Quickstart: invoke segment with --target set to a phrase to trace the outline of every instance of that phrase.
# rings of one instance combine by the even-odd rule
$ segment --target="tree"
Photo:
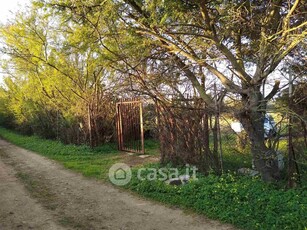
[[[255,0],[251,1],[216,1],[196,0],[174,1],[156,0],[152,1],[134,0],[123,0],[121,1],[96,1],[92,2],[72,1],[63,1],[59,3],[50,0],[52,6],[61,9],[67,10],[80,19],[81,24],[85,22],[90,23],[95,30],[95,34],[105,49],[113,55],[136,71],[136,65],[132,65],[126,52],[130,51],[130,55],[137,55],[143,61],[147,53],[152,57],[156,50],[164,54],[160,56],[159,65],[171,66],[179,72],[181,78],[187,79],[209,107],[214,108],[212,99],[202,85],[199,69],[207,71],[225,87],[228,92],[240,95],[240,107],[235,113],[243,125],[249,137],[251,144],[251,150],[257,170],[261,173],[263,180],[272,181],[279,178],[277,165],[274,160],[274,151],[265,145],[263,123],[267,103],[279,90],[280,81],[276,81],[272,91],[267,95],[262,94],[261,87],[278,66],[283,64],[283,60],[306,38],[306,12],[303,1],[296,0],[260,1]],[[146,48],[147,52],[143,55],[138,55],[126,45],[138,43],[139,47],[147,43]],[[96,15],[96,21],[88,21],[89,16]],[[129,37],[134,37],[136,41],[131,43],[127,42]],[[101,24],[107,25],[111,22],[112,27],[100,27]],[[117,41],[117,47],[112,43],[106,41]],[[110,36],[105,35],[111,31],[115,33]],[[127,38],[117,40],[118,36]]]
[[[252,152],[256,167],[260,171],[264,181],[272,181],[278,177],[278,171],[277,166],[271,158],[271,150],[264,143],[263,120],[267,102],[278,92],[279,82],[277,81],[272,91],[265,97],[261,92],[261,85],[283,60],[306,36],[306,23],[299,14],[306,14],[302,2],[274,1],[263,2],[253,1],[238,1],[226,4],[206,1],[174,1],[170,2],[160,1],[145,2],[135,1],[125,1],[130,7],[130,20],[134,20],[131,26],[137,33],[142,34],[147,38],[153,39],[173,55],[174,61],[182,70],[202,97],[208,104],[212,104],[211,99],[200,85],[196,75],[188,64],[193,63],[206,69],[220,81],[228,91],[241,95],[241,109],[236,113],[248,134],[250,139]],[[229,74],[217,67],[218,62],[228,66]],[[249,66],[255,68],[255,72],[251,74]]]
[[[1,28],[1,37],[5,41],[1,51],[9,57],[3,61],[3,67],[8,76],[6,81],[10,100],[8,108],[15,116],[16,123],[28,125],[37,134],[41,134],[45,137],[52,138],[59,135],[66,142],[81,143],[87,140],[91,146],[95,146],[110,139],[113,134],[113,118],[115,109],[112,104],[113,98],[112,85],[108,79],[113,75],[104,67],[100,48],[91,39],[87,39],[88,32],[85,28],[77,29],[73,23],[64,24],[59,17],[55,17],[48,11],[33,4],[29,12],[17,14],[15,20]],[[84,141],[79,141],[79,134],[84,137]],[[63,133],[59,131],[61,125]],[[105,85],[109,83],[109,89]]]

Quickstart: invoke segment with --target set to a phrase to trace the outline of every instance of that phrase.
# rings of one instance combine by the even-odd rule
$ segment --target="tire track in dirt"
[[[65,229],[54,221],[53,215],[46,210],[36,200],[31,197],[29,193],[24,186],[16,177],[16,173],[13,168],[3,163],[3,158],[5,157],[5,156],[0,148],[0,230],[25,229],[35,229],[58,230]],[[7,159],[6,157],[4,160],[5,162]]]
[[[12,206],[14,199],[22,200],[29,199],[37,205],[42,209],[41,213],[47,212],[42,217],[48,216],[46,220],[42,218],[35,225],[57,223],[66,228],[73,229],[167,229],[185,230],[216,229],[235,229],[230,225],[222,224],[217,221],[210,220],[202,216],[194,214],[189,215],[178,209],[174,209],[139,198],[100,181],[86,178],[81,175],[63,168],[60,164],[37,154],[23,149],[10,144],[4,140],[0,140],[1,156],[1,161],[6,163],[0,165],[1,175],[5,175],[11,172],[11,180],[15,180],[16,186],[12,194],[12,198],[5,202],[1,199],[1,207],[0,212],[1,218],[1,222],[11,222],[10,218],[2,217],[3,213],[7,215],[12,210],[17,216],[22,215],[15,211],[20,205]],[[1,192],[10,193],[3,184],[0,176],[1,187]],[[14,168],[19,181],[16,180],[9,168]],[[20,191],[31,194],[31,198],[27,195],[20,194]],[[32,213],[32,206],[31,206],[25,209]],[[27,189],[25,192],[21,181]]]

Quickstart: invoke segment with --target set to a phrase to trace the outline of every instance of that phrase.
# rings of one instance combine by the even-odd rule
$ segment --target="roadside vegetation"
[[[282,184],[269,184],[262,182],[260,178],[256,177],[252,178],[246,176],[238,175],[232,170],[226,170],[240,167],[245,164],[250,164],[248,154],[230,152],[225,157],[225,163],[226,171],[221,177],[212,173],[207,176],[199,173],[197,181],[192,181],[184,186],[172,186],[158,180],[154,181],[141,181],[137,179],[136,171],[139,166],[133,169],[133,176],[131,182],[125,188],[148,198],[167,204],[196,212],[221,221],[233,224],[238,227],[244,229],[304,229],[307,225],[307,184],[295,189],[285,189]],[[92,149],[86,146],[65,145],[58,141],[42,139],[36,136],[24,136],[4,128],[0,128],[0,136],[14,144],[40,154],[61,163],[67,168],[81,173],[85,176],[92,177],[108,181],[108,171],[111,165],[122,161],[121,153],[117,151],[116,145],[112,144],[106,144]],[[145,144],[149,154],[157,154],[158,142],[149,139]],[[161,167],[158,163],[147,165],[143,167],[157,168]]]
[[[163,182],[138,181],[135,177],[125,188],[153,199],[199,212],[246,229],[303,229],[307,227],[306,193],[307,169],[307,48],[306,2],[298,0],[261,1],[255,0],[248,1],[134,0],[83,1],[69,0],[32,0],[28,7],[14,15],[6,24],[0,25],[0,78],[0,128],[1,136],[15,144],[60,162],[66,167],[87,176],[108,181],[107,174],[111,164],[123,161],[136,168],[153,162],[152,167],[180,167],[187,164],[200,168],[199,180],[180,187],[167,185]],[[145,147],[148,159],[139,158],[118,152],[115,142],[119,140],[119,146],[131,151],[143,136],[160,140],[146,140]],[[257,172],[260,178],[237,175],[238,169]],[[240,131],[233,131],[232,122],[237,122]],[[275,121],[268,117],[269,113],[275,117]]]
[[[116,145],[111,144],[98,147],[92,149],[88,146],[66,145],[58,141],[43,139],[36,136],[27,136],[21,135],[3,128],[0,128],[1,137],[11,142],[16,145],[24,148],[38,153],[51,159],[56,160],[62,163],[65,167],[82,173],[83,175],[97,178],[106,179],[109,168],[113,164],[120,158],[116,149]]]

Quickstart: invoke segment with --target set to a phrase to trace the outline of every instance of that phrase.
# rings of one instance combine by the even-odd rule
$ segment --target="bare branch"
[[[275,96],[279,89],[280,82],[278,79],[277,82],[276,80],[272,90],[271,91],[265,98],[265,101],[269,101],[271,99]]]

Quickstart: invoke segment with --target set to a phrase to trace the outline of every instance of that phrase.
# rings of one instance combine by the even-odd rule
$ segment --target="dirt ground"
[[[185,213],[179,209],[171,208],[138,197],[129,193],[97,180],[86,178],[79,174],[66,169],[56,162],[34,153],[15,146],[0,139],[0,230],[15,229],[111,229],[174,229],[178,230],[183,229],[235,229],[230,225],[225,225],[198,215]]]

